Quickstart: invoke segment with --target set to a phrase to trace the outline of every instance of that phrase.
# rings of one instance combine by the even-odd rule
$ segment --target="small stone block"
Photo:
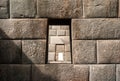
[[[52,29],[55,30],[59,30],[60,28],[60,26],[58,25],[52,25]]]
[[[54,61],[55,59],[55,52],[48,52],[48,61]]]
[[[65,52],[65,45],[56,45],[56,52]]]
[[[66,44],[68,45],[65,45],[65,52],[70,52],[70,44]]]
[[[60,36],[65,36],[66,34],[65,30],[57,30],[57,35]]]
[[[70,36],[70,31],[68,30],[66,30],[66,36]]]
[[[65,61],[71,61],[71,53],[69,52],[65,52]]]
[[[70,40],[69,36],[51,36],[49,41],[51,45],[52,44],[70,44]]]
[[[53,44],[49,44],[49,52],[55,52],[55,45]]]
[[[55,30],[49,30],[49,36],[56,36],[57,35],[57,31]]]
[[[69,30],[69,25],[61,25],[60,28],[62,30]]]

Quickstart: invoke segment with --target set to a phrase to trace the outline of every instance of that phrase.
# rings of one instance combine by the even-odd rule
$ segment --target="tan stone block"
[[[70,36],[70,30],[66,30],[66,36]]]
[[[112,18],[114,19],[112,19],[108,18],[110,19],[101,18],[99,19],[73,19],[72,22],[72,39],[78,39],[76,40],[81,39],[119,39],[120,37],[120,20],[119,18],[117,19]]]
[[[65,52],[65,46],[63,45],[56,45],[56,52]]]
[[[69,30],[69,25],[61,25],[60,28],[62,30]]]
[[[82,0],[37,0],[37,16],[40,17],[55,18],[81,18],[82,16],[83,7]]]
[[[66,34],[65,30],[57,30],[57,35],[60,36],[65,36]]]
[[[53,44],[49,44],[49,50],[47,51],[51,52],[55,52],[55,45]]]
[[[48,59],[49,63],[50,61],[54,61],[55,59],[55,52],[48,52]]]
[[[71,52],[65,52],[65,61],[71,61]]]
[[[57,35],[57,31],[55,30],[49,30],[49,36],[56,36]]]
[[[83,9],[84,7],[83,11],[84,9],[83,13],[84,17],[90,18],[91,17],[100,17],[98,18],[105,17],[117,17],[118,15],[118,0],[83,0],[84,5],[83,3],[84,6]]]
[[[68,45],[65,45],[65,52],[70,52],[70,44],[66,44]]]
[[[69,36],[51,36],[49,40],[50,40],[50,44],[70,44],[70,40]]]
[[[59,30],[60,29],[60,25],[52,25],[52,29],[55,30]]]

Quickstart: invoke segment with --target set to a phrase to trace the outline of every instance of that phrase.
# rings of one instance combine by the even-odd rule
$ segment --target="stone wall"
[[[0,81],[120,81],[120,24],[120,0],[0,0]],[[48,63],[48,46],[49,46],[48,42],[49,20],[53,19],[70,19],[71,21],[70,27],[71,27],[70,31],[71,41],[70,39],[71,53],[72,63],[70,64],[62,63],[64,64],[54,64]],[[66,23],[65,21],[61,23]]]

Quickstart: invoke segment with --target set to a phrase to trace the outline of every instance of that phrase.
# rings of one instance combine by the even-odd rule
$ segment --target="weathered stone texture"
[[[22,43],[22,51],[23,49],[22,58],[22,63],[34,63],[39,64],[37,63],[41,64],[43,63],[44,64],[45,63],[46,51],[46,40],[23,40]]]
[[[73,19],[72,22],[72,35],[73,39],[119,39],[120,37],[120,19]]]
[[[90,18],[91,17],[95,17],[99,18],[104,17],[118,17],[118,0],[83,0],[84,4],[84,8],[83,6],[84,10],[83,8],[84,12],[84,17]]]
[[[0,81],[30,81],[30,65],[7,65],[3,64],[5,65],[0,65]]]
[[[116,81],[120,81],[120,64],[119,64],[117,65],[116,66]]]
[[[97,58],[98,56],[97,60],[98,58],[98,63],[120,63],[120,41],[118,40],[98,40],[97,45],[97,55],[98,53]]]
[[[10,0],[0,0],[0,18],[9,18],[9,3],[8,5],[9,1]]]
[[[28,18],[31,17],[35,17],[36,11],[35,12],[36,9],[35,4],[35,0],[10,0],[10,13],[11,11],[10,16],[13,18],[26,18],[24,17]]]
[[[81,18],[82,16],[82,0],[37,0],[37,16],[40,17],[57,18]]]
[[[47,19],[12,19],[6,20],[8,19],[4,19],[0,20],[0,39],[6,39],[4,38],[10,39],[8,38],[12,39],[16,39],[29,38],[46,38],[47,30]]]
[[[115,69],[115,65],[91,65],[90,68],[90,81],[115,81],[115,74],[116,76]]]
[[[33,71],[32,78],[33,80],[31,81],[88,81],[89,78],[88,77],[89,69],[87,65],[79,65],[65,64],[48,64],[44,65],[32,65],[32,73]]]
[[[86,65],[74,65],[74,76],[73,81],[89,81],[89,77],[88,79],[89,75],[89,67]]]
[[[0,63],[3,64],[11,64],[9,63],[13,64],[16,63],[14,64],[18,63],[17,64],[21,63],[21,51],[22,53],[21,48],[21,41],[19,40],[0,40]]]
[[[73,58],[73,62],[76,64],[81,64],[92,63],[96,63],[96,59],[95,48],[95,44],[96,42],[92,40],[73,40],[72,47],[73,45],[72,50],[73,54],[72,52]]]

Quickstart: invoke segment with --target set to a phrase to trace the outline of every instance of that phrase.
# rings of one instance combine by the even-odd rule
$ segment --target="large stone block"
[[[120,19],[73,19],[72,22],[72,35],[73,39],[119,39],[120,37]]]
[[[81,18],[82,16],[82,0],[37,0],[37,15],[38,17],[42,17],[57,18]]]
[[[99,40],[97,43],[97,53],[98,55],[97,54],[98,63],[120,63],[120,41],[118,40]]]
[[[72,49],[73,61],[75,64],[81,64],[92,63],[96,63],[96,54],[95,50],[96,46],[95,48],[96,44],[95,46],[96,42],[92,40],[73,40],[72,47],[73,45]]]
[[[86,65],[74,65],[74,77],[72,81],[89,81],[89,67]]]
[[[3,64],[11,64],[9,63],[14,64],[15,64],[18,63],[16,64],[21,63],[21,51],[22,53],[21,46],[21,41],[19,40],[0,40],[0,63]]]
[[[22,58],[22,63],[37,63],[42,64],[43,63],[44,64],[45,63],[46,51],[46,40],[23,40],[22,43],[22,51],[23,49]]]
[[[117,65],[116,66],[116,81],[120,81],[120,64],[119,64]]]
[[[0,18],[8,18],[9,16],[9,3],[8,5],[9,1],[10,0],[0,0]]]
[[[35,7],[36,9],[35,5],[35,3],[36,5],[35,0],[10,0],[10,13],[11,17],[16,18],[30,17],[35,17],[36,12],[35,9],[36,11]]]
[[[90,81],[115,81],[115,74],[116,76],[115,69],[115,65],[91,65],[90,68]]]
[[[90,18],[91,17],[100,17],[98,18],[105,17],[118,17],[118,0],[83,0],[84,4],[84,8],[83,6],[84,10],[83,8],[84,12],[84,17]]]
[[[71,65],[67,64],[48,64],[46,65],[33,65],[32,67],[33,69],[32,70],[33,74],[32,72],[32,77],[33,81],[72,81],[73,77],[73,65],[69,64]]]
[[[47,30],[47,19],[23,19],[25,20],[21,19],[7,19],[9,20],[5,19],[1,19],[3,20],[0,20],[0,39],[7,39],[5,38],[10,39],[8,38],[12,39],[16,39],[29,38],[46,38]]]
[[[30,81],[30,75],[31,71],[30,73],[31,70],[30,65],[0,65],[0,81]]]

